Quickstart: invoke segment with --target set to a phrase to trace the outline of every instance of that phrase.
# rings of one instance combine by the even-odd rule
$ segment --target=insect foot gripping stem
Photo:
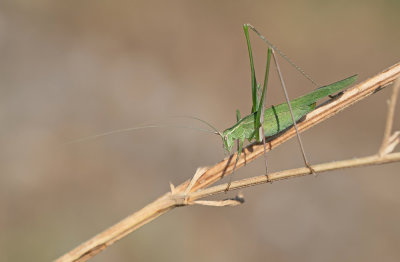
[[[312,175],[317,176],[317,174],[310,164],[307,162],[305,163],[307,168],[310,170],[310,174],[314,174]]]
[[[228,183],[228,184],[224,191],[226,194],[229,190],[232,182],[231,179]]]

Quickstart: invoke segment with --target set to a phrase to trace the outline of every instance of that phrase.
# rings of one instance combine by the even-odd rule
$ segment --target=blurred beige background
[[[235,123],[235,109],[248,113],[251,105],[249,65],[242,24],[249,21],[323,86],[356,73],[363,81],[400,60],[400,1],[90,1],[32,1],[14,0],[0,2],[0,116],[2,128],[0,158],[0,261],[48,261],[54,259],[150,202],[168,190],[168,181],[177,184],[191,177],[197,167],[215,163],[225,157],[219,137],[183,129],[150,129],[121,134],[67,146],[63,144],[74,139],[114,129],[123,128],[164,117],[182,114],[200,117],[223,129]],[[400,223],[399,163],[385,166],[345,170],[265,185],[244,190],[246,204],[233,208],[193,207],[178,209],[154,221],[120,241],[92,261],[321,261],[400,261]],[[311,163],[317,163],[374,154],[380,145],[391,88],[387,88],[305,133],[303,138]],[[278,170],[303,166],[297,143],[294,139],[269,154],[270,170]],[[307,92],[315,87],[280,58],[291,98]],[[257,70],[261,80],[265,62],[266,45],[252,34]],[[263,174],[264,166],[262,158],[237,172],[236,178]],[[283,102],[283,96],[274,72],[268,95],[268,104]],[[400,117],[397,113],[395,128],[400,129]]]

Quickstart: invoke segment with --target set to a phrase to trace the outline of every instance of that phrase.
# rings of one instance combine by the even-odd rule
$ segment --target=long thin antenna
[[[197,120],[205,124],[211,128],[215,131],[215,134],[217,134],[221,136],[222,138],[222,136],[221,132],[216,129],[213,125],[208,122],[204,120],[193,116],[182,115],[180,116],[173,116],[176,118],[185,118]]]
[[[130,127],[122,129],[113,130],[97,134],[84,137],[80,138],[64,143],[64,145],[72,144],[91,140],[106,136],[120,133],[124,133],[136,130],[144,129],[149,128],[185,128],[215,134],[221,135],[220,134],[219,132],[211,131],[207,129],[199,128],[191,126],[181,125],[176,125],[166,124],[164,125],[147,125],[132,127]]]
[[[258,32],[256,28],[250,24],[247,24],[248,27],[252,30],[264,41],[275,51],[282,57],[291,65],[312,83],[316,86],[318,87],[321,86],[317,84],[316,81],[313,80],[310,75],[309,75],[301,68],[294,63],[286,54],[281,51],[267,39],[262,35]]]

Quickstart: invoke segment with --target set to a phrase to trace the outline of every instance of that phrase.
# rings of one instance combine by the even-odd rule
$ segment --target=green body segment
[[[338,92],[347,87],[356,81],[357,75],[355,75],[345,79],[317,89],[305,95],[291,101],[291,105],[296,122],[308,113],[314,110],[317,101],[327,96]],[[280,132],[293,125],[293,123],[287,102],[265,109],[263,126],[265,136],[272,136]],[[255,132],[254,125],[256,118],[256,111],[242,119],[233,126],[227,129],[222,133],[224,142],[225,149],[230,152],[235,141],[243,142],[246,138],[251,142],[255,137]]]

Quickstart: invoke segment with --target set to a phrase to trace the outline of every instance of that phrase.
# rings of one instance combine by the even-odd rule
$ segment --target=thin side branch
[[[189,180],[176,187],[171,186],[172,192],[167,193],[142,209],[131,215],[59,258],[55,261],[85,261],[94,256],[118,240],[145,224],[176,207],[188,204],[188,195],[185,194],[185,190],[189,184]],[[307,115],[303,121],[297,125],[300,132],[304,131],[336,114],[340,111],[372,94],[378,89],[388,85],[400,76],[400,63],[398,63],[375,76],[347,90],[337,99],[320,107]],[[190,196],[192,199],[196,198],[197,191],[205,188],[219,180],[223,177],[232,173],[236,153],[206,170],[199,180],[191,187]],[[252,144],[244,148],[236,168],[239,168],[252,161],[264,153],[264,149],[262,144]],[[268,141],[268,151],[287,141],[295,135],[295,130],[292,128],[283,134]],[[398,161],[398,152],[381,157],[377,157],[381,160],[373,159],[366,159],[377,164],[382,163],[383,159],[396,158],[392,161]],[[299,173],[288,174],[279,172],[270,175],[276,180],[301,175]],[[329,167],[313,166],[316,172],[320,172],[324,169],[329,170]],[[233,182],[231,188],[238,188],[241,186]],[[308,172],[309,168],[302,168]]]

